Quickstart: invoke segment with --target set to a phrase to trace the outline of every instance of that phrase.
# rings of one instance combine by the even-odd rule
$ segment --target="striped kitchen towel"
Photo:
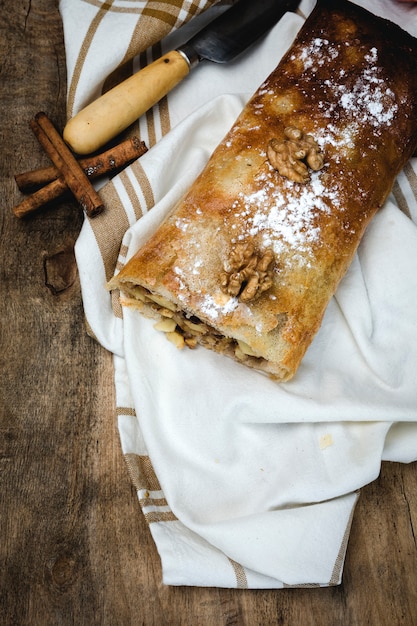
[[[159,222],[194,180],[251,95],[280,60],[315,2],[303,0],[297,13],[289,13],[247,54],[226,67],[205,63],[131,129],[147,143],[150,151],[99,190],[107,209],[102,215],[85,221],[75,248],[88,330],[113,355],[119,437],[139,503],[160,554],[164,584],[268,589],[340,584],[352,517],[361,487],[378,477],[382,460],[409,462],[417,459],[417,337],[414,329],[417,304],[417,159],[412,159],[401,173],[388,200],[370,226],[349,271],[330,304],[323,324],[294,379],[281,385],[207,350],[179,351],[134,310],[122,310],[116,294],[107,292],[106,283],[134,252],[142,233]],[[68,114],[69,118],[109,85],[177,45],[215,11],[225,10],[222,2],[209,10],[209,1],[60,0],[68,62]],[[417,31],[417,6],[401,8],[390,0],[360,2]]]

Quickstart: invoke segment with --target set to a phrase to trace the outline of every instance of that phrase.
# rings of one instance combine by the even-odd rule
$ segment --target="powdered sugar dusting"
[[[292,61],[299,60],[303,63],[304,70],[308,70],[314,73],[320,67],[321,67],[328,63],[330,59],[334,59],[338,57],[339,53],[337,47],[333,45],[331,45],[327,39],[316,37],[309,46],[303,48],[299,56],[293,55],[290,57]],[[322,54],[324,50],[326,54]]]
[[[312,252],[311,243],[319,240],[320,232],[317,222],[317,216],[322,213],[330,213],[332,207],[339,207],[339,201],[336,189],[325,189],[321,177],[321,172],[313,172],[309,183],[300,185],[283,178],[281,186],[276,186],[273,180],[277,174],[272,168],[258,179],[263,187],[250,194],[240,193],[232,206],[233,218],[237,218],[240,230],[232,240],[232,244],[250,238],[258,238],[262,248],[272,248],[277,255],[289,250],[295,251],[292,257],[292,262],[297,261],[302,264],[308,263]],[[231,229],[236,231],[236,226],[232,223]]]
[[[219,315],[223,316],[234,311],[239,306],[239,302],[237,298],[229,296],[225,294],[220,293],[215,296],[206,294],[203,299],[200,306],[202,312],[208,317],[213,320],[217,319]]]
[[[329,68],[329,77],[321,82],[327,90],[333,92],[331,97],[322,100],[319,105],[327,117],[331,118],[336,109],[340,109],[359,126],[365,122],[370,123],[375,127],[392,124],[398,109],[394,92],[387,86],[383,77],[381,68],[378,64],[378,51],[376,47],[371,47],[363,57],[363,68],[353,85],[348,86],[349,73],[343,68],[339,69],[336,76],[331,70],[333,62],[343,51],[343,47],[349,48],[350,43],[346,42],[336,45],[329,44],[327,39],[316,38],[309,44],[290,57],[292,61],[300,61],[303,65],[303,71],[308,72],[312,78],[322,68]]]
[[[376,48],[371,48],[369,54],[365,55],[365,60],[368,64],[350,89],[343,84],[336,84],[331,80],[325,81],[325,85],[331,89],[339,100],[339,106],[350,116],[354,118],[357,124],[368,122],[375,127],[382,125],[390,126],[398,110],[394,92],[386,85],[384,80],[380,75],[381,71],[378,67],[377,62],[378,56]],[[327,115],[331,115],[333,111],[329,107]]]

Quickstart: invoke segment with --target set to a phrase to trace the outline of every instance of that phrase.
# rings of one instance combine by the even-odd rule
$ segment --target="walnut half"
[[[222,290],[232,296],[237,297],[245,302],[253,299],[257,296],[264,292],[272,286],[272,265],[274,258],[274,254],[272,250],[268,249],[262,253],[256,253],[253,242],[245,242],[237,244],[232,248],[229,259],[224,263],[224,271],[220,276]]]
[[[305,134],[299,129],[293,126],[290,126],[284,129],[285,140],[279,140],[274,138],[269,141],[267,149],[268,158],[272,166],[283,176],[294,182],[303,183],[307,183],[310,177],[308,167],[315,171],[320,170],[324,164],[323,156],[317,143],[311,135]]]

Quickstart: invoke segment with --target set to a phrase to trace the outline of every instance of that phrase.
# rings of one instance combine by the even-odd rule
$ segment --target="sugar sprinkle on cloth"
[[[340,584],[352,517],[361,487],[378,477],[382,460],[406,462],[417,460],[417,335],[414,328],[417,305],[417,158],[410,161],[396,181],[392,194],[371,224],[350,269],[329,306],[323,324],[293,381],[280,385],[206,349],[179,351],[135,311],[121,309],[116,294],[109,295],[104,285],[155,228],[196,177],[249,98],[277,64],[313,7],[313,0],[302,0],[298,13],[289,13],[249,52],[230,65],[204,64],[140,120],[135,129],[150,151],[99,190],[108,210],[96,218],[86,219],[75,247],[88,330],[113,355],[118,423],[121,445],[140,504],[160,555],[164,584],[249,588],[275,588]],[[210,1],[161,2],[125,0],[60,0],[68,67],[68,117],[74,114],[111,84],[176,46],[207,18]],[[396,22],[417,36],[417,6],[386,0],[361,0],[361,5]],[[223,2],[212,10],[223,10]]]

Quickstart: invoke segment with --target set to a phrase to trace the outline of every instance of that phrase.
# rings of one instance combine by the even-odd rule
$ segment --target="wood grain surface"
[[[300,625],[392,626],[417,624],[417,465],[384,464],[379,479],[364,488],[354,517],[342,585],[334,588],[261,591],[165,587],[162,583],[159,558],[142,515],[121,454],[115,419],[111,356],[86,334],[79,284],[73,249],[84,216],[70,196],[29,219],[18,220],[11,210],[22,198],[13,178],[16,173],[47,165],[48,161],[28,127],[29,119],[43,109],[61,131],[65,121],[66,74],[62,27],[57,0],[0,1],[0,70],[1,278],[0,319],[0,623],[5,626],[96,626],[153,626]]]

